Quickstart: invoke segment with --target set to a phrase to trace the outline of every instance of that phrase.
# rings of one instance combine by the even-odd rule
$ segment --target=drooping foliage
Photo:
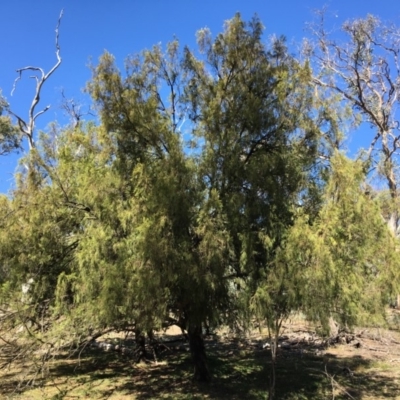
[[[262,23],[255,17],[247,24],[237,14],[214,39],[206,28],[198,32],[199,54],[172,41],[164,51],[160,45],[127,59],[125,72],[120,72],[112,55],[106,52],[92,69],[93,77],[86,87],[96,106],[101,123],[78,124],[62,130],[54,126],[48,134],[42,134],[24,161],[26,168],[18,176],[16,190],[0,199],[0,278],[2,303],[6,301],[10,325],[30,325],[29,335],[40,345],[45,343],[51,347],[75,341],[78,346],[107,329],[134,330],[138,338],[174,322],[188,333],[196,380],[210,380],[201,329],[227,324],[233,327],[248,326],[253,316],[265,321],[277,335],[281,321],[293,310],[302,310],[312,319],[324,323],[332,316],[345,325],[359,322],[361,315],[380,312],[398,279],[394,268],[398,265],[396,241],[383,224],[376,201],[363,192],[363,169],[339,154],[321,166],[319,157],[326,148],[326,133],[339,135],[331,103],[316,99],[310,66],[290,56],[283,37],[264,44]]]
[[[318,217],[312,221],[301,209],[297,210],[298,217],[289,232],[275,259],[276,264],[273,271],[258,289],[255,303],[259,308],[258,312],[275,321],[275,315],[268,316],[270,312],[281,310],[288,312],[294,309],[302,310],[311,320],[321,322],[324,330],[329,330],[329,318],[333,317],[343,327],[351,327],[357,324],[371,323],[371,316],[376,316],[375,321],[382,323],[385,317],[385,309],[396,290],[399,260],[398,243],[389,230],[382,216],[378,199],[371,198],[371,194],[365,192],[364,181],[365,177],[362,163],[349,160],[338,151],[331,160],[332,170],[324,192],[322,205]],[[278,298],[270,295],[275,291],[280,292]]]

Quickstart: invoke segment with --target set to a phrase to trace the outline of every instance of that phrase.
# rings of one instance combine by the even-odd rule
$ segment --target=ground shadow
[[[141,400],[146,399],[247,399],[252,400],[265,398],[268,390],[271,364],[268,350],[239,341],[219,340],[215,338],[208,341],[209,364],[213,375],[213,381],[206,385],[199,385],[192,382],[192,366],[189,354],[185,346],[161,352],[157,358],[157,363],[135,364],[129,356],[120,353],[89,349],[74,359],[59,357],[51,372],[52,378],[60,389],[57,393],[57,399],[65,398],[80,385],[86,387],[86,396],[91,390],[96,391],[96,398],[107,398],[117,393]],[[336,399],[360,399],[368,393],[369,397],[393,398],[398,394],[400,389],[396,382],[383,374],[371,374],[368,370],[371,362],[358,356],[343,358],[328,354],[318,356],[308,351],[294,351],[282,349],[279,354],[277,368],[276,398],[290,400],[331,398],[334,393]],[[7,390],[11,390],[12,379],[8,381]],[[52,386],[52,381],[47,380],[46,387]],[[105,382],[109,382],[108,387],[101,384]]]

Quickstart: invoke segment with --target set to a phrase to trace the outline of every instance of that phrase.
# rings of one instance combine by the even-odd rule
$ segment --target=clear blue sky
[[[16,92],[10,97],[13,82],[16,77],[15,70],[28,65],[42,67],[47,71],[55,62],[54,31],[60,11],[64,8],[64,16],[61,23],[59,40],[61,47],[62,65],[47,83],[42,94],[42,107],[51,104],[51,109],[37,123],[38,129],[45,129],[48,123],[55,120],[63,121],[63,114],[60,108],[62,87],[67,96],[88,104],[89,100],[82,94],[82,89],[91,76],[87,66],[91,58],[94,64],[105,49],[114,54],[121,68],[125,57],[160,42],[164,44],[176,35],[182,44],[195,47],[195,31],[207,25],[215,35],[221,31],[225,20],[230,19],[238,10],[247,21],[257,12],[266,28],[266,37],[271,34],[284,35],[291,41],[299,41],[308,34],[305,30],[306,23],[313,19],[313,11],[327,4],[329,8],[330,26],[338,28],[343,21],[350,18],[363,17],[370,13],[399,24],[400,8],[397,0],[335,0],[330,2],[315,0],[222,0],[113,0],[2,0],[0,10],[0,87],[16,113],[25,118],[33,93],[35,82],[27,77],[18,83]],[[0,192],[6,192],[12,185],[17,156],[0,157]]]

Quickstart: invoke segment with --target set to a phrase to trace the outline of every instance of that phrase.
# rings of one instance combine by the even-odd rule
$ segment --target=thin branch
[[[334,400],[335,398],[335,389],[339,390],[342,394],[344,394],[350,398],[350,399],[355,400],[355,398],[341,385],[335,380],[335,376],[333,373],[333,375],[328,372],[326,364],[325,365],[325,370],[321,372],[330,380],[332,393],[332,399]],[[351,372],[349,368],[345,369]]]
[[[37,113],[38,114],[35,114],[33,118],[34,118],[35,121],[36,119],[36,118],[47,111],[50,107],[50,105],[47,106],[42,110]]]
[[[61,107],[65,112],[71,119],[73,122],[72,126],[73,128],[74,129],[78,127],[83,116],[89,115],[94,116],[94,115],[91,111],[83,112],[81,109],[81,104],[75,102],[74,98],[68,99],[65,95],[63,88],[61,91],[61,95],[63,99],[61,106]]]
[[[30,149],[35,148],[33,135],[34,133],[36,119],[50,108],[50,105],[35,114],[35,110],[40,101],[40,96],[43,85],[56,70],[60,65],[62,61],[60,54],[59,35],[59,29],[64,10],[61,10],[55,31],[55,37],[56,55],[57,61],[51,69],[46,74],[43,69],[39,67],[29,66],[24,67],[17,70],[18,75],[14,82],[11,94],[12,96],[15,90],[17,82],[22,78],[22,73],[25,71],[35,71],[40,73],[40,76],[35,75],[30,77],[36,79],[36,90],[30,107],[28,112],[29,118],[29,122],[27,122],[13,112],[9,111],[11,115],[12,115],[17,119],[19,127],[22,133],[27,137]]]

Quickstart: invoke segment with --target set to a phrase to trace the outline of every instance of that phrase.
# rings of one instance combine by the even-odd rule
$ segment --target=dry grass
[[[14,391],[23,372],[15,366],[11,369],[0,371],[0,398],[20,400],[101,399],[119,400],[166,399],[266,399],[270,366],[270,357],[268,351],[259,345],[266,340],[258,333],[250,337],[239,338],[223,335],[207,340],[209,361],[214,377],[212,383],[203,386],[194,384],[191,379],[192,369],[189,355],[184,346],[159,354],[158,363],[134,364],[129,357],[120,353],[89,349],[79,358],[69,359],[61,355],[51,363],[49,377],[44,380],[39,377],[33,386],[21,387],[19,391]],[[284,333],[291,348],[281,348],[278,361],[277,399],[291,400],[310,399],[355,399],[359,400],[400,399],[400,335],[398,330],[363,329],[355,331],[359,336],[356,341],[349,344],[338,344],[325,350],[309,340],[309,328],[299,319],[288,324]]]

